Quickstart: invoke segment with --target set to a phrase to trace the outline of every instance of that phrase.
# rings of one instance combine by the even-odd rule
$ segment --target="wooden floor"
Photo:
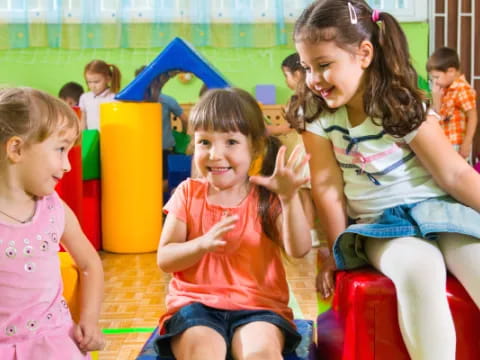
[[[164,299],[170,275],[162,273],[156,266],[156,253],[128,255],[121,255],[102,252],[101,255],[104,267],[106,284],[104,301],[101,316],[101,327],[107,330],[105,350],[99,353],[99,360],[134,360],[148,337],[151,333],[145,331],[156,326],[159,317],[165,309],[164,304]],[[303,259],[286,262],[288,280],[293,294],[291,303],[295,313],[296,317],[302,316],[306,319],[315,319],[317,312],[317,300],[314,286],[316,249]]]

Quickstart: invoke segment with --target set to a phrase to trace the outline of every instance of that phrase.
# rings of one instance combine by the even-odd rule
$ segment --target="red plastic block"
[[[59,195],[72,210],[78,219],[78,220],[83,228],[83,191],[82,168],[81,146],[77,145],[71,149],[68,155],[69,161],[71,165],[71,170],[65,173],[63,177],[57,185],[56,190]],[[60,244],[60,251],[62,252],[66,250]]]
[[[401,336],[397,316],[397,305],[394,286],[390,279],[372,270],[359,270],[348,272],[338,272],[337,277],[335,297],[333,301],[332,310],[319,316],[317,322],[317,331],[318,351],[320,358],[332,360],[408,360],[409,357]],[[480,312],[460,283],[454,277],[449,276],[447,282],[447,296],[453,316],[457,335],[457,360],[476,360],[480,358]]]
[[[82,166],[81,147],[78,145],[72,148],[68,155],[71,166],[71,170],[64,175],[60,182],[56,185],[56,190],[59,195],[72,210],[77,217],[80,223],[82,223],[82,218],[83,210],[82,212],[83,193]]]
[[[84,213],[83,220],[83,230],[96,250],[100,250],[102,248],[101,241],[101,188],[100,179],[95,179],[93,180],[87,180],[83,181],[83,209]]]

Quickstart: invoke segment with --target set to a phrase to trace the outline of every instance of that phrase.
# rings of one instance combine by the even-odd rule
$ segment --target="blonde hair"
[[[42,91],[26,87],[18,87],[16,88],[0,88],[0,143],[5,144],[12,136],[19,136],[28,144],[40,143],[47,139],[51,135],[58,132],[62,133],[73,130],[77,138],[80,133],[80,125],[78,117],[68,105],[59,99]]]

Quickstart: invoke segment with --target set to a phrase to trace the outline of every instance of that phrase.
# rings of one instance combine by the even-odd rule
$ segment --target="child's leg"
[[[172,338],[171,343],[171,348],[176,360],[192,360],[196,359],[200,360],[209,359],[225,360],[227,352],[225,340],[221,334],[211,328],[204,326],[195,326],[190,328],[189,328],[180,334]]]
[[[365,241],[365,251],[372,265],[392,280],[395,286],[397,295],[399,324],[405,344],[412,360],[455,360],[456,339],[455,330],[445,291],[446,281],[446,268],[442,254],[436,244],[419,238],[406,237],[394,239],[374,239],[370,238]]]
[[[282,350],[284,346],[284,336],[281,330],[275,325],[267,322],[259,321],[255,321],[239,327],[235,331],[232,340],[232,354],[235,359],[264,360],[274,359],[278,360],[282,359]]]
[[[480,309],[480,240],[461,234],[447,233],[441,235],[439,239],[439,244],[446,261],[447,267],[462,284]]]

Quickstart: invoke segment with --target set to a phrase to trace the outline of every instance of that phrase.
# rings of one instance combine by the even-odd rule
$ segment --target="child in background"
[[[476,94],[475,90],[469,84],[460,70],[460,63],[458,55],[454,49],[443,47],[438,49],[432,54],[428,60],[426,68],[433,82],[432,91],[432,107],[439,116],[440,124],[444,131],[447,137],[462,157],[470,160],[471,156],[473,141],[477,125]]]
[[[303,69],[300,64],[299,57],[297,53],[293,53],[288,56],[283,60],[281,65],[281,69],[285,77],[285,82],[287,86],[290,90],[295,91],[297,87],[297,85],[303,81],[305,76]],[[282,125],[277,126],[273,125],[267,125],[267,129],[269,134],[279,136],[277,135],[295,134],[295,130],[287,123]],[[295,136],[296,143],[301,143],[301,139],[298,135],[298,141]]]
[[[306,91],[291,108],[290,119],[297,120],[297,127],[307,129],[302,134],[307,152],[311,154],[310,166],[313,198],[328,239],[333,249],[333,257],[324,263],[316,283],[325,297],[333,292],[333,270],[338,269],[352,269],[370,264],[392,280],[396,289],[400,330],[412,360],[454,360],[456,349],[455,330],[445,291],[447,269],[460,281],[476,304],[480,306],[480,214],[480,177],[451,146],[434,116],[427,114],[423,94],[417,86],[417,75],[411,63],[406,38],[399,24],[391,14],[371,9],[365,1],[316,0],[304,10],[295,24],[294,41],[306,73]],[[312,112],[298,120],[297,110],[306,107],[306,99]]]
[[[28,88],[5,88],[0,90],[0,196],[0,277],[0,359],[5,360],[59,359],[89,359],[88,351],[97,350],[104,348],[104,339],[98,324],[103,291],[103,273],[100,259],[81,229],[78,221],[72,211],[59,197],[54,190],[64,173],[70,170],[68,154],[80,133],[78,117],[63,101],[40,91]],[[62,293],[63,288],[58,253],[60,243],[69,251],[78,267],[80,276],[81,310],[78,324],[74,323]]]
[[[160,355],[184,358],[189,354],[195,354],[198,359],[225,359],[227,355],[236,358],[251,358],[255,354],[261,354],[261,359],[280,359],[282,352],[292,352],[301,338],[294,328],[292,311],[288,306],[289,293],[281,257],[282,252],[294,257],[302,257],[311,249],[311,241],[298,190],[309,179],[302,176],[308,157],[301,159],[298,147],[285,164],[285,146],[278,151],[278,139],[265,136],[265,127],[261,110],[255,99],[245,91],[233,88],[208,90],[190,113],[190,122],[194,137],[194,161],[201,178],[187,180],[180,184],[165,207],[167,215],[159,244],[157,261],[161,271],[173,273],[166,301],[167,311],[160,321],[161,335],[155,346]],[[255,158],[265,155],[260,176],[249,177],[248,172]]]
[[[75,82],[69,82],[62,86],[62,87],[59,92],[58,96],[68,104],[69,106],[74,107],[79,105],[80,96],[84,93],[83,87],[79,84]]]
[[[168,184],[167,180],[168,174],[168,155],[173,154],[175,146],[175,139],[173,135],[171,124],[171,113],[181,119],[182,125],[182,132],[186,133],[188,126],[188,119],[184,113],[183,110],[174,98],[160,92],[167,82],[171,78],[175,75],[175,72],[171,72],[160,75],[155,79],[154,79],[148,88],[145,97],[146,101],[158,102],[162,104],[162,145],[163,183],[163,191],[166,192],[168,188]],[[135,76],[138,76],[147,66],[142,66],[135,71]]]
[[[294,92],[299,85],[304,83],[305,79],[305,73],[303,68],[300,63],[300,59],[298,53],[293,53],[288,56],[282,61],[281,68],[284,75],[287,86]],[[312,246],[317,247],[322,245],[319,238],[319,234],[320,226],[316,219],[314,205],[312,201],[310,181],[300,189],[300,194],[306,215],[310,225],[310,231],[312,239]],[[279,137],[281,141],[287,148],[286,156],[289,157],[295,146],[300,145],[303,153],[305,153],[305,149],[300,134],[287,123],[279,126],[273,125],[267,125],[268,133]],[[326,245],[322,250],[317,253],[322,257],[329,253]],[[309,168],[305,167],[305,177],[310,177]],[[297,95],[292,95],[290,101],[294,100]]]
[[[117,66],[112,64],[108,64],[102,60],[93,60],[85,66],[84,73],[85,80],[90,91],[83,94],[80,98],[79,105],[82,112],[82,129],[86,128],[91,129],[100,129],[100,104],[114,101],[115,94],[120,90],[121,78],[121,73]]]

